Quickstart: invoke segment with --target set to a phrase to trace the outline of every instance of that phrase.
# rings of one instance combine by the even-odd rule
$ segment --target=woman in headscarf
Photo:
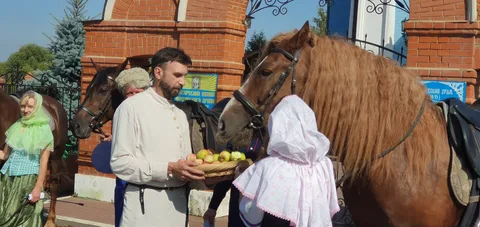
[[[326,156],[330,146],[328,138],[318,131],[315,115],[308,105],[296,95],[291,95],[284,98],[275,108],[269,117],[268,128],[270,138],[267,149],[268,156],[250,167],[232,183],[241,191],[240,216],[246,226],[279,226],[317,227],[332,226],[331,218],[339,209],[334,178],[334,172],[331,160]]]
[[[54,148],[53,134],[49,125],[50,119],[44,112],[42,106],[43,99],[41,95],[33,91],[29,91],[24,94],[20,100],[21,118],[6,131],[6,145],[0,152],[0,159],[7,160],[0,171],[0,226],[31,227],[42,226],[41,214],[43,209],[43,202],[40,197],[46,176],[49,157]]]

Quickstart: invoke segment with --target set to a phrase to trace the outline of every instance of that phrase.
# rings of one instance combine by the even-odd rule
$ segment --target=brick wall
[[[230,96],[239,87],[244,68],[242,61],[245,41],[246,29],[242,22],[245,16],[248,0],[189,0],[187,8],[186,21],[175,23],[178,1],[164,0],[152,0],[148,1],[136,0],[115,0],[111,13],[111,19],[107,20],[85,22],[86,38],[86,46],[85,55],[82,59],[83,72],[82,79],[82,91],[84,96],[86,88],[95,74],[95,70],[90,61],[90,57],[98,64],[105,67],[118,65],[128,57],[143,55],[152,55],[158,50],[167,46],[183,48],[192,58],[193,62],[190,72],[218,73],[219,79],[217,94],[217,101]],[[95,171],[91,165],[91,154],[94,148],[99,142],[99,136],[93,133],[90,139],[80,141],[79,173],[93,175],[106,176]],[[103,127],[105,132],[110,132],[110,122]]]
[[[410,20],[405,24],[408,40],[407,67],[417,72],[423,79],[430,80],[440,80],[463,81],[467,82],[467,103],[473,103],[478,96],[477,69],[479,69],[480,59],[480,46],[476,34],[479,30],[479,26],[478,22],[471,23],[467,22],[465,1],[461,0],[410,0],[411,7]]]

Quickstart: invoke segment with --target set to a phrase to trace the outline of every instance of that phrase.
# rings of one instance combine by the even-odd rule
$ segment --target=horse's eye
[[[101,86],[99,90],[101,93],[105,93],[108,92],[109,89],[107,88],[109,87],[103,86],[102,87]]]
[[[271,75],[273,73],[271,71],[267,70],[263,70],[261,74],[262,74],[263,77],[267,77]]]

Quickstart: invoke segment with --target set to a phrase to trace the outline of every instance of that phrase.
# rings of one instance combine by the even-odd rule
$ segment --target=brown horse
[[[67,115],[62,105],[56,100],[51,97],[43,95],[43,106],[51,116],[55,126],[54,130],[52,132],[54,136],[54,142],[55,144],[53,153],[50,155],[49,166],[50,172],[46,183],[50,183],[49,189],[51,198],[49,214],[45,226],[51,227],[55,226],[56,216],[55,208],[60,187],[60,179],[69,181],[69,185],[73,182],[72,178],[75,173],[68,173],[68,169],[62,159],[68,140]],[[17,101],[0,89],[0,145],[2,149],[5,144],[5,131],[20,118],[20,108]]]
[[[441,112],[432,102],[418,76],[390,60],[372,54],[344,40],[325,36],[320,37],[310,32],[308,21],[300,30],[275,36],[263,50],[256,66],[245,83],[226,106],[220,118],[217,140],[222,143],[231,140],[237,144],[245,144],[255,130],[264,130],[269,114],[282,98],[293,93],[302,98],[316,114],[318,127],[331,141],[332,149],[343,165],[346,173],[350,176],[344,184],[343,191],[346,203],[357,226],[454,226],[458,223],[464,209],[454,201],[450,194],[447,179],[450,154],[446,124]]]
[[[115,79],[121,71],[125,69],[130,59],[126,59],[123,63],[117,66],[103,68],[92,62],[97,72],[93,79],[87,88],[87,94],[81,106],[74,116],[71,124],[73,133],[77,138],[84,139],[90,137],[92,131],[103,134],[102,126],[107,122],[113,119],[114,112],[123,100],[123,97],[116,87]],[[191,101],[185,102],[174,102],[177,107],[184,111],[187,116],[188,121],[190,125],[190,136],[192,144],[192,149],[196,152],[202,149],[222,150],[223,146],[217,143],[214,137],[216,132],[219,113],[209,110],[204,106],[199,103]]]
[[[104,134],[102,127],[104,124],[113,119],[115,109],[116,109],[123,99],[121,94],[116,87],[115,79],[126,67],[128,63],[128,58],[123,63],[113,67],[105,67],[105,68],[98,66],[92,59],[92,62],[97,72],[87,88],[87,93],[80,107],[73,118],[71,124],[73,135],[80,139],[84,139],[89,138],[92,131],[98,133]]]

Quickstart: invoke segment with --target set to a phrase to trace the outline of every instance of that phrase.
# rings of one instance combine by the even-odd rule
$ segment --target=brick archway
[[[86,31],[86,46],[85,53],[81,60],[83,69],[82,80],[82,94],[85,95],[86,88],[95,74],[95,70],[89,59],[93,59],[97,64],[105,67],[114,66],[122,63],[125,59],[134,57],[130,63],[134,66],[145,66],[145,56],[150,56],[163,47],[178,47],[183,49],[192,57],[193,63],[190,72],[218,73],[217,101],[230,96],[232,92],[239,87],[244,68],[243,62],[246,28],[242,21],[245,17],[248,0],[207,1],[203,0],[152,0],[148,1],[136,0],[106,0],[102,20],[84,22],[84,27]],[[97,134],[88,139],[80,141],[79,152],[79,175],[76,179],[91,182],[91,176],[113,177],[113,175],[107,175],[99,173],[91,166],[91,155],[93,150],[99,142]],[[80,189],[82,182],[75,182],[77,193],[82,192],[82,196],[109,201],[114,192],[105,190],[100,197],[97,189],[88,189],[91,185],[86,185],[84,189]],[[184,20],[179,22],[177,17],[180,1],[188,1]],[[111,126],[108,124],[103,127],[108,132]]]

